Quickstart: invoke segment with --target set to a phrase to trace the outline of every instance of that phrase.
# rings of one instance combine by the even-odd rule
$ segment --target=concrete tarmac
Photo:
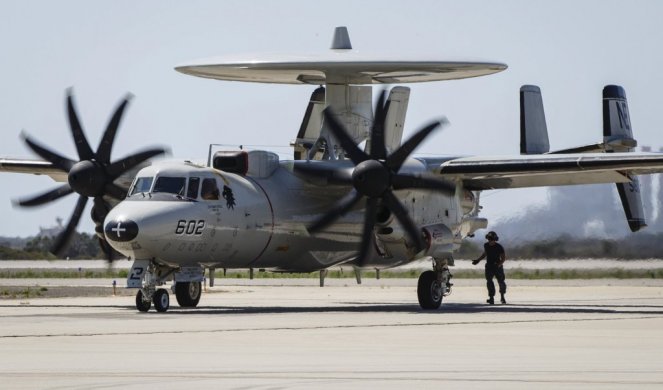
[[[171,293],[171,309],[166,313],[137,313],[131,296],[66,298],[0,299],[0,388],[23,389],[139,389],[226,388],[249,389],[354,389],[379,388],[492,389],[573,388],[584,389],[663,388],[663,285],[657,280],[530,281],[510,281],[508,305],[485,305],[485,287],[481,280],[455,280],[454,291],[437,311],[423,312],[416,302],[416,279],[367,280],[359,287],[350,279],[328,280],[325,288],[318,287],[315,278],[258,285],[250,281],[215,287],[204,294],[198,309],[180,309]]]

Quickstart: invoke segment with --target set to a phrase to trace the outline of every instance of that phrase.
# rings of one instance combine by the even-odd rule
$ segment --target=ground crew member
[[[501,303],[506,304],[505,294],[507,287],[505,281],[505,275],[503,265],[506,259],[504,249],[497,241],[500,239],[494,231],[491,231],[484,237],[489,241],[484,244],[484,251],[482,255],[471,263],[474,265],[478,264],[482,259],[486,258],[485,273],[485,277],[487,281],[487,286],[489,297],[486,303],[494,304],[495,287],[493,281],[493,276],[497,279],[499,286],[499,291],[501,295]]]

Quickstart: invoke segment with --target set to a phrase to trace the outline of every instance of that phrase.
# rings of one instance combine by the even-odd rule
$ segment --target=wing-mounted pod
[[[520,154],[541,154],[549,152],[549,141],[541,92],[539,86],[529,85],[523,85],[520,89]]]
[[[603,88],[603,127],[604,145],[606,153],[617,152],[633,152],[637,144],[633,136],[625,90],[621,86],[609,85]],[[630,229],[635,232],[646,226],[640,190],[638,176],[629,176],[630,183],[616,183],[617,188]]]

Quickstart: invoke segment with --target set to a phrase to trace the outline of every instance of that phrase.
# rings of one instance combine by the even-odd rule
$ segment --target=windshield
[[[178,195],[183,195],[185,186],[186,179],[183,177],[162,177],[157,178],[156,182],[152,191],[152,193],[156,193],[161,192],[170,193]]]
[[[129,195],[132,195],[138,193],[149,192],[153,181],[153,177],[140,177],[138,178],[137,178],[131,191]]]

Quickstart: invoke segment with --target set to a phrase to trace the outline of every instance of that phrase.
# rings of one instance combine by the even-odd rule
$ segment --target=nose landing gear
[[[148,312],[151,307],[151,300],[144,295],[142,291],[143,290],[139,290],[136,295],[136,308],[141,312]]]
[[[155,293],[153,297],[153,301],[155,306],[155,309],[159,312],[165,312],[168,310],[170,301],[169,299],[169,295],[166,289],[158,289]]]
[[[136,295],[136,308],[141,312],[148,312],[153,304],[157,312],[166,312],[170,306],[170,299],[168,291],[164,288],[157,289],[158,286],[162,286],[169,281],[173,281],[172,291],[176,296],[177,301],[180,307],[196,307],[200,301],[202,290],[202,281],[204,277],[204,269],[198,266],[182,267],[177,268],[145,259],[147,260],[135,260],[127,279],[127,287],[139,289]]]

